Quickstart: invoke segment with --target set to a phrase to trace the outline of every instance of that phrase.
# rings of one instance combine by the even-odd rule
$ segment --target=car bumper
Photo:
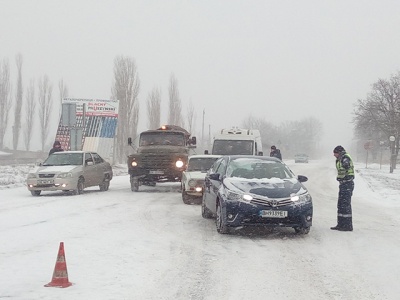
[[[300,227],[304,228],[312,226],[313,207],[312,203],[296,204],[274,208],[257,205],[254,205],[241,202],[226,201],[223,205],[223,211],[226,215],[227,225],[231,227],[250,226],[273,227]],[[288,212],[286,217],[281,218],[261,217],[260,212],[264,210],[284,211]]]
[[[52,179],[27,179],[27,186],[28,190],[33,191],[37,190],[46,191],[68,190],[73,190],[77,188],[77,185],[78,179],[74,178],[54,178]]]
[[[183,170],[175,169],[160,169],[154,170],[150,169],[146,169],[138,167],[139,168],[131,168],[127,171],[131,176],[132,177],[144,177],[156,180],[158,179],[170,177],[177,177],[181,178]]]

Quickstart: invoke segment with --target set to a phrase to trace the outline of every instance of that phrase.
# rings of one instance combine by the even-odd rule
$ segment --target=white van
[[[259,130],[253,129],[241,129],[237,127],[234,127],[230,129],[222,129],[220,133],[214,136],[211,154],[216,155],[258,155],[262,156],[263,154],[261,138]]]

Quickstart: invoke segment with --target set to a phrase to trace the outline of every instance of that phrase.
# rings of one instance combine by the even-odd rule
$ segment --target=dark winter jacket
[[[53,145],[53,148],[49,151],[49,155],[53,154],[55,152],[60,152],[64,151],[61,147],[61,143],[59,141],[55,141]]]
[[[282,156],[280,150],[278,149],[273,149],[272,151],[271,149],[270,156],[271,157],[275,157],[281,160],[282,160]]]

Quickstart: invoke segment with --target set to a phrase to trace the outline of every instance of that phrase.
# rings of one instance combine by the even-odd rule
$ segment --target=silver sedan
[[[101,191],[107,191],[111,180],[113,176],[111,165],[107,162],[97,153],[88,151],[65,151],[51,154],[39,167],[29,173],[27,179],[27,187],[33,196],[39,196],[42,191],[56,191],[61,190],[65,192],[71,192],[77,194],[83,193],[84,188],[98,185]]]

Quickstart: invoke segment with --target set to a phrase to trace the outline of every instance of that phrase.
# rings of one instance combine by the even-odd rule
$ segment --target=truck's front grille
[[[164,169],[172,167],[174,162],[174,158],[169,155],[161,154],[154,155],[150,155],[146,154],[141,157],[141,167],[148,169]]]

